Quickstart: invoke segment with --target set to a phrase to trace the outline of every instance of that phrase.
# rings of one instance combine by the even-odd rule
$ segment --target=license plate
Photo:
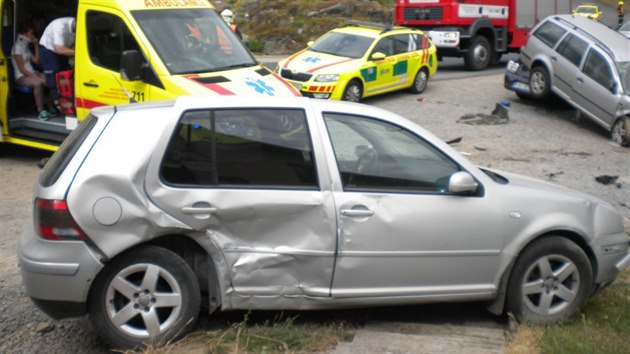
[[[520,90],[529,92],[530,89],[528,84],[526,84],[521,82],[517,82],[513,84],[513,88],[518,89]]]

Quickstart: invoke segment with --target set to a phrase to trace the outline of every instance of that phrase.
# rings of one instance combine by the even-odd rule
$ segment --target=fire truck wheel
[[[487,38],[483,36],[476,36],[473,40],[469,47],[468,51],[464,57],[464,61],[467,69],[475,71],[485,69],[490,63],[493,52],[491,48],[489,42]]]

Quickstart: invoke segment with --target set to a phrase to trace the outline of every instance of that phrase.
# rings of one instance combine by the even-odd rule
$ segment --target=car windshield
[[[166,10],[138,10],[131,13],[171,74],[185,74],[210,72],[257,65],[255,60],[223,20],[211,9],[183,9],[179,10],[170,9]]]
[[[359,58],[363,57],[373,42],[374,38],[338,32],[330,32],[320,39],[309,48],[312,51],[330,54],[343,57],[354,58]]]
[[[624,93],[629,94],[630,96],[630,61],[625,61],[627,62],[617,62],[616,64],[619,75]]]
[[[595,8],[589,7],[579,7],[577,10],[577,12],[581,13],[590,14],[594,14],[597,12]]]

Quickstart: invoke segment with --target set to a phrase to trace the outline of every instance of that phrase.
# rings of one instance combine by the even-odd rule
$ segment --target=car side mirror
[[[386,55],[384,53],[380,52],[375,52],[377,53],[373,53],[371,57],[371,60],[376,61],[382,60],[386,58]]]
[[[478,184],[472,176],[467,172],[461,171],[455,173],[450,177],[448,187],[448,192],[455,194],[471,194],[478,190]]]
[[[136,81],[142,79],[142,70],[143,58],[137,50],[127,50],[122,53],[120,63],[120,72],[121,78],[125,81]]]
[[[613,80],[611,80],[609,84],[609,90],[614,94],[616,94],[618,90],[617,82]]]

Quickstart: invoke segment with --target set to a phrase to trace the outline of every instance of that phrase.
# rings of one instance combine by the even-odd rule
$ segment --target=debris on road
[[[547,176],[549,180],[554,180],[556,176],[564,174],[563,173],[562,171],[558,171],[560,172],[548,173]]]
[[[509,104],[508,102],[500,102],[502,103],[497,103],[495,108],[490,115],[481,113],[473,114],[467,114],[461,117],[457,122],[462,123],[473,125],[492,125],[507,124],[509,120],[508,108]]]
[[[474,144],[474,148],[480,151],[487,151],[487,147],[480,145]]]
[[[614,184],[617,180],[620,177],[618,176],[603,175],[595,177],[595,180],[599,183],[606,185]]]
[[[450,145],[454,145],[460,143],[463,139],[463,137],[459,137],[446,141],[446,143]]]

